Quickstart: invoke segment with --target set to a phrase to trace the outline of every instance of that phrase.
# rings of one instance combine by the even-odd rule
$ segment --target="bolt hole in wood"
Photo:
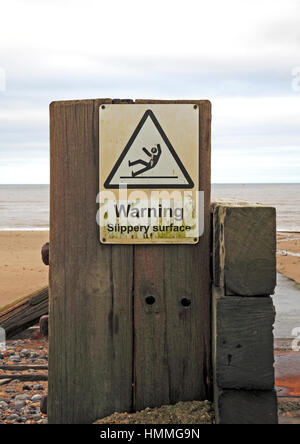
[[[147,304],[149,305],[153,305],[155,302],[156,301],[154,297],[152,296],[148,296],[147,298],[146,296],[146,300],[145,298]]]
[[[189,307],[191,304],[191,300],[186,298],[183,298],[181,301],[182,306],[185,307]]]

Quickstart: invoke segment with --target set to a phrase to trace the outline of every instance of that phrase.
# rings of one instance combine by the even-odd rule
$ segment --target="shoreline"
[[[0,229],[0,308],[44,287],[48,286],[48,268],[42,263],[41,256],[41,248],[44,243],[49,241],[49,229],[43,228],[27,228],[25,229]],[[277,271],[300,285],[300,232],[281,231],[277,233]]]

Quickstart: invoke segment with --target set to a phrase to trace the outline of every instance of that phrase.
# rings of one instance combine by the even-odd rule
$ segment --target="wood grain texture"
[[[222,425],[274,425],[278,424],[278,409],[276,393],[275,391],[254,391],[232,390],[222,390],[218,392],[217,401],[215,404],[216,408],[216,423]]]
[[[275,311],[271,297],[261,298],[226,297],[218,298],[214,290],[213,299],[215,332],[213,342],[214,384],[223,389],[268,390],[274,389],[274,375],[273,326],[275,319]]]
[[[50,423],[88,423],[117,411],[126,411],[183,400],[206,399],[211,395],[211,356],[210,336],[211,314],[210,251],[210,142],[211,104],[206,101],[199,101],[200,121],[200,190],[205,191],[205,233],[197,246],[154,246],[100,245],[99,231],[95,221],[97,208],[96,201],[99,185],[99,105],[105,103],[120,103],[109,99],[84,101],[58,102],[52,104],[50,113],[51,153],[50,300],[49,348],[49,389],[48,418]],[[156,298],[153,306],[145,303],[148,296]],[[189,307],[182,306],[183,299],[192,301]],[[170,103],[195,103],[195,101],[180,101]]]
[[[22,299],[19,303],[12,305],[0,313],[0,326],[5,329],[7,339],[8,339],[36,324],[39,322],[40,317],[48,313],[48,288],[44,288]]]
[[[264,296],[273,294],[276,284],[276,212],[275,208],[249,204],[215,203],[213,207],[214,241],[213,251],[214,269],[214,284],[222,289],[224,295],[253,296]]]
[[[2,386],[8,384],[13,380],[11,379],[6,379],[8,378],[0,380],[0,386]]]
[[[137,100],[136,103],[198,103],[200,112],[200,190],[205,192],[205,232],[198,245],[194,246],[163,245],[159,246],[134,246],[134,335],[135,339],[134,346],[134,408],[138,410],[145,408],[189,400],[201,400],[210,398],[211,384],[211,352],[210,339],[211,317],[210,244],[210,221],[209,217],[210,195],[210,170],[211,104],[207,101],[163,101]],[[192,302],[187,308],[181,304],[184,299]],[[147,304],[147,297],[155,298],[155,302],[151,305]]]
[[[97,204],[96,199],[99,189],[99,105],[112,102],[108,99],[83,101],[53,102],[50,108],[51,163],[50,244],[50,311],[49,334],[49,387],[48,418],[50,423],[88,423],[117,411],[130,410],[132,405],[132,298],[133,276],[133,248],[129,246],[102,246],[99,241],[99,228],[96,223]]]

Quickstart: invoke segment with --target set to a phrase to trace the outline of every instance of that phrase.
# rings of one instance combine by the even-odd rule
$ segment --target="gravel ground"
[[[108,417],[96,421],[95,424],[214,424],[214,414],[212,404],[207,401],[202,402],[196,401],[191,402],[180,402],[172,406],[163,406],[160,408],[156,408],[152,409],[148,408],[142,411],[133,414],[125,413],[115,413]]]
[[[47,381],[34,381],[30,382],[13,379],[9,382],[4,381],[0,378],[0,424],[47,424],[47,417],[40,410],[40,401],[43,396],[47,394],[48,386]],[[7,341],[5,350],[0,351],[0,366],[7,365],[24,365],[28,366],[33,365],[47,366],[48,362],[48,345],[46,340],[41,338],[30,338],[28,339],[23,339]],[[0,376],[6,375],[8,380],[12,374],[24,375],[28,374],[33,375],[38,374],[47,375],[47,370],[43,370],[31,369],[23,371],[17,370],[0,370]]]
[[[47,370],[42,369],[10,370],[0,368],[0,375],[5,376],[6,380],[0,379],[0,424],[47,424],[47,416],[40,411],[40,400],[48,393],[48,381],[23,381],[11,378],[12,374],[24,375],[28,374],[33,375],[37,374],[47,376]],[[207,402],[181,402],[173,406],[164,406],[160,408],[148,409],[135,413],[116,413],[106,418],[101,419],[95,424],[214,424],[214,414],[212,405]],[[36,330],[29,330],[24,337],[17,337],[16,339],[7,341],[5,350],[0,350],[0,366],[48,366],[48,342],[38,334]],[[300,398],[279,398],[279,414],[282,419],[292,418],[295,422],[298,417],[300,422]]]

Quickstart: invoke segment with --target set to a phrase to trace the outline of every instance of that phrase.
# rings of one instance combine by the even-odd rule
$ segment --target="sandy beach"
[[[48,285],[48,268],[42,263],[40,251],[43,244],[49,240],[49,231],[0,231],[0,307],[4,306],[38,289]],[[278,243],[277,266],[278,271],[298,283],[300,283],[300,234],[280,233],[278,236]]]
[[[300,233],[281,233],[278,235],[277,246],[278,251],[277,256],[277,270],[284,275],[289,278],[300,284]]]
[[[48,268],[41,262],[41,246],[49,240],[49,231],[0,231],[0,308],[22,297],[48,285]]]

